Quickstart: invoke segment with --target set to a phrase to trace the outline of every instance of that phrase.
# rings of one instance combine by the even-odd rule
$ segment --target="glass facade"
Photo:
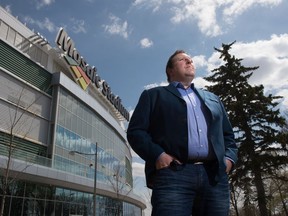
[[[5,200],[5,207],[3,215],[16,216],[70,216],[74,215],[81,216],[93,215],[93,199],[92,194],[74,190],[30,182],[22,181],[13,181],[13,183],[9,184],[9,192]],[[107,216],[137,216],[141,215],[141,209],[131,204],[106,197],[97,195],[96,198],[97,202],[96,215]],[[0,202],[2,199],[2,192],[0,196]]]
[[[58,117],[56,132],[54,160],[54,168],[74,173],[81,176],[85,176],[89,178],[94,178],[95,162],[95,155],[97,151],[97,180],[102,181],[107,183],[111,177],[115,176],[115,172],[122,176],[121,183],[126,184],[133,188],[131,157],[126,141],[104,120],[98,115],[62,88],[60,88],[59,95],[59,107],[57,115]],[[76,151],[83,154],[70,155],[71,151]],[[96,142],[98,147],[96,150]]]
[[[39,216],[86,216],[93,215],[95,206],[97,216],[130,216],[141,216],[145,205],[141,198],[133,192],[132,163],[132,156],[125,136],[125,132],[121,125],[123,119],[118,117],[119,113],[115,113],[115,109],[104,96],[98,97],[94,87],[88,87],[87,93],[76,86],[75,80],[71,80],[71,72],[56,48],[51,47],[43,37],[33,32],[17,21],[0,7],[0,52],[4,55],[0,55],[0,149],[0,202],[5,201],[4,216]],[[13,126],[14,132],[6,124],[11,116],[20,116],[17,124]],[[6,170],[9,170],[8,178],[5,178]],[[73,92],[75,86],[79,92]],[[94,200],[96,195],[96,206]],[[17,130],[23,128],[27,130]],[[10,166],[8,161],[12,162]]]

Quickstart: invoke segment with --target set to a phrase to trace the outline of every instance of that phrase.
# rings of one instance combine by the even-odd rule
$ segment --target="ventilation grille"
[[[0,40],[0,66],[4,68],[15,75],[50,95],[52,94],[52,90],[50,87],[52,76],[48,71],[41,67],[25,56],[5,43],[4,41]]]

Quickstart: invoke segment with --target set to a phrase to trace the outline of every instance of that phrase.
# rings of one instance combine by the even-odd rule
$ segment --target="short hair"
[[[187,53],[183,50],[176,50],[169,58],[167,63],[166,65],[166,69],[167,81],[170,82],[170,78],[169,76],[168,69],[174,68],[173,67],[173,58],[177,55],[181,53]]]

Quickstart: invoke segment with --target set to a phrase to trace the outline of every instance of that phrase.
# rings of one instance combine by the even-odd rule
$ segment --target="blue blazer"
[[[186,103],[181,97],[180,93],[174,85],[170,84],[168,86],[158,87],[143,91],[140,97],[137,105],[131,118],[127,131],[127,139],[132,148],[145,162],[146,183],[149,188],[153,188],[153,178],[156,173],[155,163],[160,154],[164,152],[173,156],[184,163],[188,160],[188,136],[187,113]],[[195,92],[204,103],[209,112],[208,131],[208,140],[213,149],[217,159],[213,168],[215,174],[213,178],[217,181],[220,175],[224,173],[226,166],[224,158],[228,157],[236,163],[237,157],[237,147],[235,143],[233,130],[229,121],[227,114],[219,97],[205,90],[195,89]]]

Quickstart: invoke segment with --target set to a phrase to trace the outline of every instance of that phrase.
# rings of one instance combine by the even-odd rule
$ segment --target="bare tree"
[[[283,175],[279,170],[279,175],[275,176],[276,175],[271,176],[270,175],[266,181],[268,186],[269,184],[269,188],[267,190],[269,193],[269,200],[268,202],[270,215],[283,215],[288,216],[288,183],[287,185],[288,179],[288,174],[287,170],[285,170]]]
[[[27,164],[21,171],[16,174],[11,175],[11,171],[13,168],[13,156],[18,150],[16,142],[15,144],[15,139],[25,139],[29,134],[36,126],[33,121],[37,112],[31,107],[40,99],[41,95],[38,97],[28,102],[25,97],[27,89],[23,88],[17,94],[13,96],[11,100],[12,102],[8,109],[9,116],[5,119],[9,119],[6,123],[5,136],[7,136],[6,143],[4,143],[4,150],[6,147],[6,161],[2,160],[3,162],[3,166],[0,171],[2,176],[1,180],[1,184],[2,196],[0,207],[0,216],[4,216],[4,211],[7,193],[10,186],[19,178],[19,174],[33,164],[33,161],[29,161],[29,159],[26,159]]]
[[[235,187],[235,186],[231,184],[230,200],[230,204],[232,207],[232,209],[230,211],[230,215],[240,216],[238,206],[239,201],[240,203],[241,197],[241,191],[239,187]]]
[[[125,179],[124,175],[125,173],[125,169],[122,163],[120,162],[118,162],[114,164],[113,169],[113,175],[106,178],[111,185],[116,195],[117,203],[116,201],[115,211],[116,209],[115,215],[119,216],[122,215],[123,207],[123,202],[127,197],[129,193],[133,190],[133,186],[128,184]]]

